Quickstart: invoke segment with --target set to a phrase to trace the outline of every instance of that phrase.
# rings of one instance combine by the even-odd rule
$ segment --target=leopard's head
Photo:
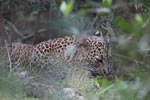
[[[94,36],[89,36],[83,39],[80,45],[84,47],[85,49],[86,54],[86,58],[89,63],[92,67],[94,69],[89,69],[93,72],[97,74],[100,73],[101,75],[101,72],[102,74],[101,69],[106,72],[103,73],[108,73],[110,72],[102,69],[107,69],[108,66],[108,68],[110,67],[108,63],[110,63],[107,60],[107,49],[106,42],[102,34],[102,32],[99,32],[97,31]]]

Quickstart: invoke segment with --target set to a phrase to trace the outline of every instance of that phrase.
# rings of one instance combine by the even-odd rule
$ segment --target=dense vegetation
[[[71,71],[75,69],[65,69],[67,65],[57,64],[52,65],[49,69],[52,73],[44,75],[40,73],[34,73],[33,69],[29,69],[29,71],[25,71],[21,68],[16,68],[12,70],[7,62],[7,58],[1,50],[0,53],[0,96],[0,100],[36,100],[40,99],[49,100],[68,100],[68,97],[64,95],[61,90],[65,87],[69,86],[74,89],[80,93],[84,96],[86,100],[150,100],[150,79],[149,75],[150,69],[150,11],[150,2],[147,0],[79,0],[0,0],[0,43],[1,47],[5,46],[5,42],[10,43],[11,41],[32,44],[36,44],[42,41],[47,40],[51,38],[55,38],[73,34],[78,35],[93,34],[98,30],[102,31],[103,34],[108,42],[109,53],[112,55],[113,61],[113,68],[119,76],[112,80],[109,80],[105,77],[98,76],[88,80],[89,81],[80,82],[80,77],[82,76],[82,72],[74,72],[73,76]],[[62,75],[62,70],[67,71],[67,79],[63,80]],[[74,64],[70,66],[75,68],[81,65]],[[26,76],[26,73],[30,73],[30,74]],[[95,88],[98,87],[99,89]]]

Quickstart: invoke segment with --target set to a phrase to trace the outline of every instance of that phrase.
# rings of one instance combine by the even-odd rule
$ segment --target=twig
[[[38,32],[39,25],[40,21],[41,11],[43,4],[43,0],[40,0],[40,5],[37,17],[37,20],[35,26],[35,32],[33,34],[33,44],[35,42],[36,36]]]
[[[15,25],[8,21],[7,22],[8,24],[17,35],[20,36],[22,41],[25,41],[31,38],[33,38],[35,34],[47,31],[46,29],[41,29],[39,31],[37,27],[36,30],[38,32],[34,32],[29,35],[25,36],[22,34],[21,33],[16,27]],[[37,23],[37,25],[38,25],[38,24]]]
[[[16,26],[11,23],[12,22],[7,21],[8,25],[13,29],[16,34],[22,38],[25,36],[22,34],[21,33],[16,27]]]
[[[35,32],[31,33],[30,35],[26,36],[23,37],[22,40],[25,41],[33,37],[34,37],[35,33]],[[40,29],[40,31],[39,29],[37,33],[41,33],[47,31],[46,29]]]
[[[12,67],[11,56],[7,46],[7,41],[5,39],[5,45],[7,52],[9,63],[10,72],[12,72]]]
[[[91,24],[91,26],[94,26],[97,21],[99,17],[99,15],[98,13]]]

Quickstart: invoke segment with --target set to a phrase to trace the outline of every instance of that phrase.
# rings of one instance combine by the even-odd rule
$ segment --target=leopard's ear
[[[103,36],[101,31],[97,31],[95,34],[96,36],[103,37]]]

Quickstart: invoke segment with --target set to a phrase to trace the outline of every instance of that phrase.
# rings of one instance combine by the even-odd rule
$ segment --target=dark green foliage
[[[133,30],[135,29],[131,21],[130,23],[129,21],[122,18],[117,18],[115,23],[116,27],[122,30],[123,30],[123,31],[128,33],[129,31],[130,33],[135,31]]]

